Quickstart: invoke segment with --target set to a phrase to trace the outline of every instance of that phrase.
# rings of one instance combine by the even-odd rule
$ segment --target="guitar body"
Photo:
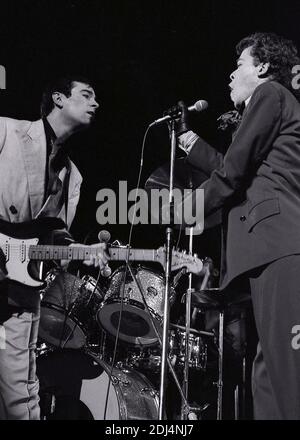
[[[2,250],[5,254],[6,260],[6,269],[8,273],[7,278],[14,281],[18,282],[31,287],[41,287],[44,282],[33,279],[29,274],[28,267],[30,261],[28,251],[30,245],[36,245],[38,242],[38,238],[27,239],[22,240],[13,238],[0,233],[0,246]],[[7,248],[10,251],[6,252]]]
[[[41,218],[30,222],[18,223],[11,223],[0,220],[0,246],[5,257],[7,274],[7,278],[13,281],[35,288],[40,288],[44,285],[43,281],[33,278],[29,266],[30,261],[29,254],[29,247],[37,245],[41,237],[56,229],[61,229],[65,226],[62,220],[54,218]]]

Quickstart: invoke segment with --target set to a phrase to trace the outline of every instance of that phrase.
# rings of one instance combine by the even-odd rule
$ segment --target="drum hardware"
[[[224,310],[220,308],[219,317],[219,341],[218,350],[219,354],[218,361],[218,367],[219,375],[217,387],[218,387],[217,410],[217,420],[222,420],[222,416],[223,394],[223,359],[224,349],[223,345],[224,339]]]
[[[192,333],[196,334],[200,336],[204,336],[211,337],[215,338],[215,334],[214,332],[210,332],[199,330],[193,329],[195,328],[190,328],[190,333]],[[170,326],[185,331],[186,328],[183,326],[176,324],[171,323]]]
[[[210,405],[209,403],[205,403],[205,404],[198,406],[191,406],[183,407],[183,411],[184,415],[187,420],[200,420],[202,419],[201,415]]]
[[[185,420],[189,419],[189,414],[191,414],[191,409],[187,403],[189,399],[189,370],[191,366],[202,367],[202,362],[207,362],[207,351],[203,355],[201,360],[198,366],[198,359],[195,355],[195,365],[193,365],[193,352],[194,346],[191,342],[191,336],[194,337],[191,331],[192,300],[192,273],[189,273],[189,285],[185,295],[185,326],[183,335],[184,337],[183,343],[185,349],[183,377],[183,390],[185,398],[182,402],[181,419]],[[206,288],[210,275],[210,267],[208,261],[205,262],[203,266],[202,272],[204,276],[202,281],[201,288]],[[189,253],[193,254],[193,247],[194,227],[192,227],[188,229],[185,229],[189,231]],[[200,344],[200,338],[196,341]],[[196,349],[200,350],[200,346],[196,347]]]
[[[218,332],[214,332],[215,336],[216,344],[218,348],[218,380],[214,384],[217,388],[217,420],[221,420],[223,416],[223,379],[224,357],[224,321],[226,310],[243,310],[251,304],[250,295],[245,293],[241,294],[233,300],[226,295],[220,292],[219,288],[211,288],[192,292],[192,303],[195,308],[205,311],[212,310],[217,310],[219,317],[219,327]],[[244,401],[245,403],[245,360],[243,357],[242,385],[241,383],[242,391],[242,408],[245,408]],[[239,402],[240,392],[235,393],[235,404],[239,406]],[[237,409],[234,410],[237,418]]]
[[[220,290],[217,288],[213,288],[209,289],[206,289],[202,291],[192,291],[192,304],[197,308],[204,310],[219,310],[219,325],[218,348],[218,381],[214,383],[217,387],[217,395],[218,393],[217,402],[217,420],[222,420],[223,392],[223,368],[224,346],[224,312],[226,307],[225,298],[225,294],[220,294]]]
[[[142,286],[140,281],[135,275],[132,269],[130,264],[128,264],[128,268],[133,279],[136,284],[137,285],[144,303],[145,309],[147,310],[155,332],[160,345],[162,348],[162,355],[161,359],[162,359],[163,355],[163,346],[161,336],[158,331],[153,316],[152,316],[145,298],[145,293],[143,290],[143,286]],[[172,375],[179,392],[184,403],[188,406],[187,401],[185,398],[175,371],[170,358],[169,353],[166,361],[169,367],[170,371]],[[163,406],[161,406],[162,404],[161,399],[160,397],[160,410],[161,412]],[[163,365],[163,360],[161,360],[161,366]],[[162,384],[160,387],[161,388]]]
[[[237,384],[234,391],[234,410],[235,420],[239,420],[240,416],[239,411],[239,388]]]
[[[107,327],[110,334],[118,335],[118,331],[122,313],[124,313],[123,307],[124,305],[122,301],[120,303],[120,296],[122,299],[123,293],[117,295],[116,301],[112,300],[115,287],[117,285],[121,291],[125,291],[127,276],[126,271],[123,277],[123,282],[120,286],[120,273],[124,273],[124,269],[122,267],[113,274],[110,288],[107,291],[104,302],[101,304],[100,309],[97,314],[97,318],[100,325],[107,331]],[[141,337],[137,339],[141,342],[140,348],[150,346],[158,342],[161,344],[160,328],[157,327],[159,323],[158,318],[162,319],[161,304],[160,295],[155,295],[158,300],[159,307],[157,307],[157,302],[153,304],[156,309],[155,314],[152,307],[151,310],[148,303],[153,299],[154,295],[149,298],[144,291],[141,279],[145,281],[145,276],[137,277],[129,263],[126,267],[127,268],[134,283],[129,292],[135,292],[135,299],[137,296],[136,290],[138,289],[139,297],[143,304],[138,301],[133,302],[131,298],[129,304],[133,307],[139,306],[139,310],[143,310],[141,315],[143,319],[148,321],[152,327],[152,338],[150,341],[146,339],[141,341]],[[120,305],[120,312],[114,324],[117,331],[113,330],[108,318],[113,316],[109,314],[115,306],[116,303]],[[182,393],[181,388],[172,364],[173,360],[169,359],[167,361],[172,375],[181,395]],[[153,272],[140,267],[136,271],[139,276],[140,272],[143,275],[150,273],[153,277]],[[156,291],[161,292],[161,286],[162,280],[159,276],[159,285],[156,284]],[[116,348],[115,347],[112,362],[112,368],[113,368],[115,361]],[[111,309],[108,309],[108,298],[110,301]],[[153,292],[153,289],[147,289],[147,292]],[[126,335],[121,335],[126,342]],[[154,274],[155,278],[154,280],[157,282],[157,275]],[[133,364],[133,360],[131,358],[131,364]],[[131,343],[133,339],[129,339]],[[107,400],[105,406],[107,408]],[[107,313],[104,315],[104,310]],[[129,311],[133,314],[132,310]],[[115,346],[117,342],[117,336]],[[109,394],[109,389],[107,395]]]
[[[85,276],[81,279],[67,272],[63,271],[52,270],[48,273],[46,278],[47,286],[43,291],[41,305],[41,315],[39,331],[39,338],[55,347],[76,349],[81,348],[86,345],[90,336],[97,328],[95,319],[95,315],[104,297],[104,293],[98,285],[98,281],[89,276]]]
[[[145,387],[146,388],[142,388],[140,392],[143,396],[143,394],[148,394],[153,397],[158,398],[159,395],[158,391],[154,390],[153,388]]]

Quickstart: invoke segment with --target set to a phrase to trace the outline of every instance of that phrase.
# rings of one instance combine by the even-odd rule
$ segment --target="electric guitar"
[[[44,284],[43,280],[35,278],[29,271],[29,262],[34,261],[59,260],[85,260],[94,255],[98,252],[97,248],[89,246],[78,246],[74,247],[38,244],[41,237],[50,231],[56,229],[62,229],[65,225],[60,219],[50,218],[43,218],[24,223],[10,223],[0,220],[0,248],[4,254],[7,273],[6,277],[11,280],[31,287],[42,288]],[[164,267],[166,259],[166,254],[164,248],[154,249],[135,249],[124,247],[108,246],[107,251],[111,261],[127,261],[145,261],[158,262]],[[172,252],[172,271],[185,267],[189,272],[198,273],[202,270],[203,264],[201,260],[195,256],[174,250]]]

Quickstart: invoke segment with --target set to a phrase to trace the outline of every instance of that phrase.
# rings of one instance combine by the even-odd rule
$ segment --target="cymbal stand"
[[[191,317],[191,303],[192,281],[192,275],[190,272],[189,277],[189,286],[186,293],[185,297],[186,307],[186,321],[185,326],[186,324],[185,337],[185,357],[184,362],[183,385],[183,389],[185,400],[184,405],[182,405],[181,418],[183,420],[187,420],[188,415],[186,407],[185,409],[186,402],[188,402],[188,395],[189,391],[188,387],[189,379],[190,357],[190,339]],[[190,228],[189,251],[192,255],[193,245],[193,228]]]
[[[223,362],[224,348],[223,344],[224,340],[224,310],[222,307],[219,312],[219,332],[218,355],[218,378],[217,387],[218,391],[217,404],[217,420],[222,420],[222,416],[223,394]]]
[[[133,271],[131,266],[128,262],[128,268],[131,276],[137,286],[139,290],[146,310],[149,315],[152,325],[158,339],[160,345],[162,348],[162,339],[157,327],[156,323],[150,310],[145,298],[145,293],[142,285],[140,281],[136,276]],[[203,407],[193,407],[193,408],[189,406],[184,394],[169,356],[168,355],[167,361],[169,368],[174,380],[183,402],[183,406],[186,414],[193,412],[193,414],[203,411]],[[168,345],[169,347],[169,342]]]

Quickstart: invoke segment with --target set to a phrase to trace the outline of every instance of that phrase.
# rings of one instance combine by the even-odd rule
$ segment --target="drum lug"
[[[126,380],[122,380],[121,382],[124,387],[126,387],[131,386],[131,382],[129,380],[125,379]]]
[[[120,380],[117,376],[112,375],[111,377],[111,381],[113,385],[115,385],[119,384]]]
[[[157,397],[159,395],[158,391],[157,391],[152,388],[148,387],[145,387],[141,389],[140,392],[141,395],[148,394],[152,397]]]

